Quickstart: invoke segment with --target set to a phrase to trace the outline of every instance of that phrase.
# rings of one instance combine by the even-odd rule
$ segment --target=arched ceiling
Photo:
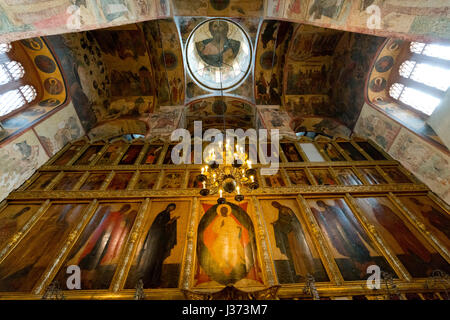
[[[147,121],[162,113],[161,107],[184,106],[184,112],[179,124],[187,126],[195,118],[219,122],[218,114],[190,113],[190,109],[204,99],[204,104],[211,104],[224,96],[226,101],[240,101],[252,107],[241,109],[253,111],[242,115],[247,123],[256,123],[254,108],[258,105],[275,105],[290,118],[290,123],[318,123],[309,119],[328,118],[352,130],[364,102],[364,82],[376,52],[385,39],[379,35],[421,40],[435,38],[445,39],[450,38],[443,18],[449,7],[436,1],[419,4],[408,1],[387,0],[357,1],[241,0],[207,0],[191,1],[177,0],[115,1],[124,10],[111,14],[108,0],[92,2],[58,0],[58,5],[45,2],[38,11],[26,1],[21,2],[21,10],[9,5],[2,6],[2,23],[0,30],[2,40],[26,38],[37,35],[71,32],[46,38],[61,63],[73,102],[83,125],[88,131],[99,123],[123,118]],[[238,23],[249,36],[252,49],[252,66],[248,75],[240,85],[224,92],[210,91],[198,85],[186,69],[185,56],[185,45],[192,31],[201,23],[213,17],[222,17]],[[74,26],[61,24],[62,17],[67,18],[67,4],[76,9],[69,18],[80,18]],[[232,105],[221,117],[232,119],[238,117],[229,111],[235,109]],[[379,8],[382,20],[373,18]],[[386,19],[394,15],[397,19]]]
[[[120,118],[131,118],[146,121],[163,107],[185,106],[185,125],[190,126],[194,120],[204,120],[210,127],[223,123],[223,119],[230,122],[229,126],[240,125],[248,127],[255,123],[255,105],[278,105],[295,122],[312,123],[302,120],[311,117],[329,117],[351,129],[356,121],[364,99],[364,81],[372,59],[384,38],[289,22],[256,18],[234,18],[230,20],[238,24],[249,36],[252,53],[250,72],[240,84],[228,90],[208,90],[194,81],[186,65],[186,42],[193,30],[208,18],[178,17],[174,19],[161,19],[110,28],[49,37],[49,42],[63,42],[72,51],[79,80],[83,93],[90,97],[91,107],[97,119],[97,123]],[[227,106],[222,114],[215,114],[211,106],[218,100],[225,101]]]

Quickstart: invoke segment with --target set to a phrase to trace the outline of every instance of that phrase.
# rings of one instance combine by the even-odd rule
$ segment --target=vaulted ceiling
[[[173,19],[161,19],[103,29],[46,37],[56,54],[62,61],[73,60],[66,65],[68,73],[73,73],[75,78],[71,84],[82,88],[74,94],[73,99],[86,107],[85,100],[89,101],[90,110],[82,110],[80,118],[88,118],[88,128],[105,122],[120,118],[148,121],[150,115],[168,111],[171,106],[184,106],[185,127],[192,128],[193,120],[204,120],[205,127],[254,127],[256,123],[256,105],[280,105],[294,122],[291,126],[303,123],[305,118],[316,117],[326,118],[350,128],[354,126],[363,103],[364,80],[377,49],[383,43],[384,38],[347,32],[295,23],[251,17],[229,18],[242,28],[249,38],[251,50],[250,54],[251,64],[249,72],[239,84],[228,90],[210,90],[199,84],[188,70],[186,60],[186,44],[193,30],[209,18],[184,16]],[[96,120],[93,124],[90,114],[95,115]]]
[[[441,1],[428,1],[424,2],[389,0],[353,1],[283,0],[202,0],[195,1],[175,0],[117,0],[81,1],[59,0],[54,2],[40,1],[39,7],[27,1],[6,2],[1,7],[0,41],[7,41],[42,36],[61,64],[70,96],[83,126],[88,131],[94,127],[116,119],[136,120],[146,123],[147,131],[154,127],[150,119],[171,117],[180,110],[180,125],[190,126],[193,119],[208,119],[208,125],[233,124],[248,125],[265,122],[259,118],[258,106],[276,105],[290,127],[311,130],[331,124],[333,128],[344,126],[349,133],[354,126],[364,103],[364,86],[373,58],[387,36],[412,40],[449,39],[447,12],[449,7]],[[193,31],[205,20],[221,17],[239,25],[249,39],[251,68],[239,85],[223,91],[210,90],[200,85],[188,70],[186,61],[187,43]],[[220,99],[227,102],[226,107],[216,108]],[[237,115],[236,110],[241,102],[244,106]],[[191,110],[202,110],[199,114]]]

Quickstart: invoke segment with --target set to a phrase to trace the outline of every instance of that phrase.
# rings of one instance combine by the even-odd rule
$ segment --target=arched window
[[[17,61],[23,54],[19,52],[16,53],[13,46],[8,43],[1,43],[0,46],[0,120],[19,110],[19,109],[27,106],[36,100],[37,96],[37,92],[35,88],[31,83],[31,77],[26,76],[25,68],[21,62]]]
[[[399,66],[399,76],[396,82],[391,85],[389,92],[391,97],[403,103],[428,116],[432,114],[441,101],[450,85],[450,46],[434,44],[426,44],[418,42],[411,42],[409,49],[410,53],[408,58]]]

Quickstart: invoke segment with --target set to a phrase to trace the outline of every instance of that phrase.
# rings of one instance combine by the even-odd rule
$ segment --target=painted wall
[[[450,203],[450,153],[436,146],[410,130],[403,125],[389,117],[380,111],[369,105],[365,104],[354,130],[357,135],[371,139],[374,141],[394,158],[400,162],[410,171],[414,174],[433,191],[448,203]]]
[[[42,0],[32,1],[18,0],[20,1],[3,1],[0,5],[0,42],[46,35],[108,27],[171,16],[217,16],[252,17],[264,15],[268,18],[280,19],[349,31],[378,35],[422,40],[441,39],[450,39],[449,1],[435,0],[422,1],[410,0],[353,0],[333,1],[311,0],[232,0],[228,1],[208,0],[189,1],[181,0],[124,0],[76,1],[64,0],[46,1]]]
[[[53,155],[57,152],[66,144],[71,141],[79,138],[84,135],[84,130],[71,102],[67,106],[52,115],[6,143],[0,145],[0,200],[2,200],[12,191],[17,188],[25,181],[42,165]]]
[[[17,1],[2,1],[0,5],[0,38],[1,42],[27,38],[42,35],[52,35],[64,33],[89,30],[154,19],[169,16],[170,12],[170,4],[168,0],[103,0],[99,1],[89,0],[82,1],[60,0],[51,1],[41,0],[31,1],[19,0]]]

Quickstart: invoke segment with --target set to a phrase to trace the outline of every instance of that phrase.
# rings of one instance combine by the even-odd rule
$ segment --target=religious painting
[[[106,178],[109,173],[93,173],[95,174],[90,174],[87,179],[80,188],[80,190],[99,190],[103,184]]]
[[[201,182],[197,180],[197,177],[200,173],[200,171],[191,171],[190,170],[188,179],[188,183],[187,187],[190,188],[201,188],[203,187]]]
[[[159,72],[155,72],[155,77],[157,86],[158,104],[163,105],[175,106],[184,104],[185,96],[185,78],[181,45],[180,40],[173,35],[178,34],[178,30],[174,21],[170,19],[165,20],[163,19],[156,22],[156,26],[160,39],[160,45],[154,46],[150,45],[152,52],[156,46],[155,56],[159,58]]]
[[[109,145],[106,150],[101,157],[96,163],[96,165],[113,165],[117,159],[117,158],[121,153],[122,150],[125,143],[126,142],[120,141],[116,143],[114,143]]]
[[[288,47],[289,41],[293,32],[293,25],[284,21],[264,20],[260,28],[260,35],[257,46],[254,72],[255,76],[255,81],[254,92],[257,105],[281,105],[282,83],[282,71],[285,59],[279,59],[284,56]]]
[[[213,89],[226,89],[234,86],[243,80],[249,71],[252,57],[250,41],[247,35],[239,25],[229,20],[221,19],[217,18],[204,21],[198,25],[189,38],[186,46],[187,56],[187,66],[192,76],[205,87]],[[217,77],[218,73],[222,76]]]
[[[377,149],[370,143],[366,141],[362,142],[357,142],[358,145],[374,160],[387,160],[385,156]]]
[[[336,167],[332,169],[335,173],[341,184],[346,185],[363,185],[363,184],[352,169],[350,168],[338,168]]]
[[[282,151],[283,149],[284,155],[285,155],[288,162],[303,162],[303,160],[298,151],[294,143],[280,143]]]
[[[337,183],[333,177],[328,169],[311,169],[311,172],[315,179],[318,185],[336,185]]]
[[[378,265],[382,270],[390,273],[395,276],[395,272],[391,268],[372,240],[367,234],[343,198],[337,198],[335,199],[307,199],[308,204],[325,237],[335,261],[345,281],[367,280],[367,267],[371,265]]]
[[[95,159],[97,155],[101,150],[103,146],[101,145],[90,145],[81,156],[79,159],[74,162],[74,165],[88,165]]]
[[[298,283],[305,282],[306,277],[309,273],[314,277],[316,282],[328,282],[329,278],[326,272],[317,249],[314,244],[302,217],[296,199],[278,199],[276,200],[259,200],[267,227],[268,235],[271,245],[271,253],[279,283],[283,284],[288,283]]]
[[[122,158],[119,163],[120,165],[125,164],[130,165],[134,164],[134,163],[138,157],[144,145],[142,144],[137,144],[135,145],[131,145],[126,152]]]
[[[36,125],[34,129],[40,140],[48,152],[53,155],[61,149],[68,143],[77,139],[84,135],[84,131],[71,101],[66,107],[47,118],[42,122]],[[53,79],[52,83],[60,80]],[[62,88],[62,84],[60,81],[59,84]]]
[[[166,153],[164,157],[163,164],[173,164],[171,156],[172,150],[174,146],[175,145],[169,145],[169,146]]]
[[[10,203],[0,211],[0,250],[7,243],[11,236],[20,231],[23,227],[39,208],[41,204],[34,203],[18,204],[12,204]]]
[[[6,143],[1,146],[0,161],[0,199],[6,198],[10,192],[16,189],[20,186],[35,173],[36,169],[45,163],[49,159],[38,139],[32,130],[29,130],[15,139]]]
[[[68,266],[73,265],[77,265],[81,270],[81,290],[108,289],[110,285],[120,259],[122,253],[126,245],[139,209],[139,203],[101,203],[72,248],[64,263],[58,273],[55,279],[60,283],[65,284],[68,276],[66,272]]]
[[[53,260],[68,236],[80,219],[87,204],[53,204],[36,223],[32,228],[0,265],[0,292],[30,292]]]
[[[382,166],[381,168],[394,182],[395,183],[412,183],[412,182],[406,175],[406,174],[401,171],[398,167],[394,166]]]
[[[351,159],[355,161],[367,160],[353,145],[351,142],[338,142],[338,144]]]
[[[69,191],[73,189],[79,180],[83,175],[83,173],[73,172],[65,172],[63,177],[56,184],[53,188],[52,190],[58,190]]]
[[[332,143],[326,143],[318,142],[318,144],[322,149],[331,161],[346,161],[346,160],[343,155],[341,155],[339,151],[336,149]]]
[[[152,75],[150,69],[145,65],[139,65],[139,68],[134,70],[135,71],[129,70],[124,71],[115,69],[111,70],[111,95],[115,97],[130,96],[138,97],[139,96],[152,96],[154,89],[152,81]]]
[[[182,188],[182,186],[184,178],[184,172],[179,171],[175,172],[170,172],[170,171],[165,174],[163,181],[161,185],[161,189],[177,189]]]
[[[258,254],[256,242],[256,236],[252,220],[247,211],[250,202],[244,201],[238,205],[228,202],[221,204],[214,202],[203,202],[200,209],[201,211],[200,220],[197,229],[197,266],[194,278],[194,285],[197,287],[207,287],[225,285],[233,285],[237,287],[244,286],[257,286],[263,284],[262,275]]]
[[[406,196],[397,196],[409,211],[419,219],[443,244],[450,248],[450,217],[448,212],[447,212],[428,197],[424,195],[412,195]]]
[[[331,1],[315,0],[310,2],[310,5],[308,11],[308,15],[311,20],[323,19],[324,16],[330,19],[337,20],[340,18],[341,13],[344,9],[349,7],[351,5],[350,1],[341,0]]]
[[[135,186],[134,185],[134,189],[138,189],[140,190],[145,189],[149,189],[147,190],[153,189],[156,183],[159,176],[159,172],[141,172]]]
[[[128,274],[125,286],[126,289],[134,289],[140,280],[142,280],[144,289],[151,288],[177,288],[179,285],[179,280],[181,272],[181,267],[184,261],[183,257],[186,239],[186,228],[190,214],[190,202],[186,201],[152,201],[149,206],[145,216],[147,217],[136,250],[132,259],[132,264]]]
[[[129,182],[133,176],[134,172],[120,172],[115,174],[113,178],[107,188],[107,190],[125,190]]]
[[[142,160],[141,164],[149,164],[147,165],[153,164],[157,164],[159,157],[164,146],[162,145],[149,145],[149,147],[146,154]]]
[[[222,67],[222,64],[232,65],[229,62],[235,59],[239,51],[241,43],[236,40],[228,38],[229,24],[224,20],[217,20],[209,22],[208,26],[210,37],[204,40],[195,43],[196,51],[205,64],[217,67]]]
[[[394,158],[401,162],[403,166],[423,182],[433,191],[448,203],[450,203],[450,160],[448,154],[444,153],[410,131],[403,127],[389,150],[389,152]]]
[[[368,183],[372,185],[382,184],[386,184],[388,183],[383,177],[378,170],[374,167],[369,167],[365,168],[358,168]]]
[[[67,165],[68,162],[80,151],[83,146],[84,145],[80,145],[76,144],[71,146],[60,156],[51,164],[57,166],[62,166]]]
[[[44,190],[51,182],[56,176],[59,173],[57,172],[50,172],[46,173],[41,173],[37,179],[26,189],[28,190]]]
[[[287,185],[286,184],[281,174],[280,170],[279,170],[274,174],[268,175],[264,175],[262,176],[265,182],[266,186],[266,187],[273,188],[284,187]]]
[[[311,185],[311,184],[306,173],[304,169],[296,169],[292,170],[286,170],[287,174],[292,185]]]
[[[431,275],[431,271],[439,269],[449,274],[450,270],[450,266],[409,221],[405,219],[394,204],[387,197],[363,197],[355,199],[371,224],[373,224],[380,235],[388,245],[408,271],[414,278],[425,278]]]

